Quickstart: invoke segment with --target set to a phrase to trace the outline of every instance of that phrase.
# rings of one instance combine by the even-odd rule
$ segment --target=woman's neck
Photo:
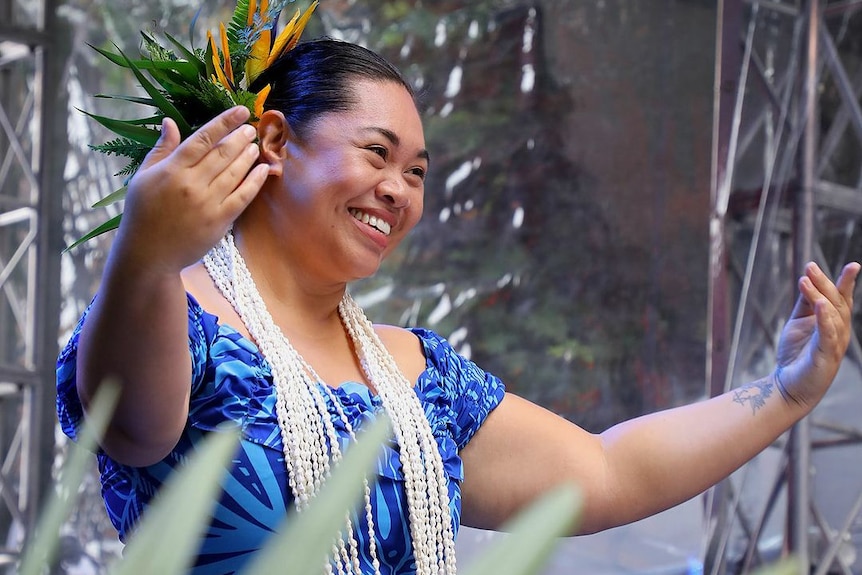
[[[337,308],[347,288],[346,282],[320,278],[299,264],[302,247],[285,245],[284,239],[270,229],[267,225],[251,224],[250,220],[241,219],[236,222],[233,230],[236,246],[246,263],[260,293],[276,320],[282,315],[289,315],[293,324],[303,324],[310,328],[316,325],[326,325],[338,320]]]

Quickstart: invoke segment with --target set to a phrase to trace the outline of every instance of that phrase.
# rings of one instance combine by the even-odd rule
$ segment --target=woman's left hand
[[[805,267],[804,274],[798,282],[800,294],[792,313],[783,330],[778,346],[776,380],[786,399],[809,409],[813,408],[826,392],[835,376],[847,349],[852,329],[851,320],[855,282],[860,270],[860,264],[854,262],[844,266],[836,283],[832,283],[817,265],[810,261]]]

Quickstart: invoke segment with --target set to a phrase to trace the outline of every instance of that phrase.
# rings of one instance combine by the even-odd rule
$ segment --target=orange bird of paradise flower
[[[259,36],[250,49],[250,54],[245,63],[244,78],[246,86],[251,84],[263,71],[282,55],[293,48],[297,44],[306,25],[318,4],[318,0],[314,1],[303,14],[299,9],[273,42],[272,37],[271,17],[268,0],[262,0],[258,6],[257,0],[250,0],[247,21],[249,27],[257,25],[259,29]],[[212,62],[215,72],[210,80],[225,89],[233,100],[237,90],[232,66],[227,31],[221,22],[219,28],[221,47],[220,51],[211,32],[207,33],[212,53]],[[263,106],[272,86],[268,84],[257,93],[254,105],[254,114],[257,119],[263,112]]]

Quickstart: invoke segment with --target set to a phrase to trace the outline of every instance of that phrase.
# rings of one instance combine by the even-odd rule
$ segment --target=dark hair
[[[258,77],[250,87],[251,91],[257,91],[269,83],[272,87],[264,107],[281,111],[295,132],[302,138],[307,126],[323,113],[348,111],[357,99],[350,82],[360,79],[395,82],[403,86],[415,98],[415,92],[397,69],[377,53],[355,44],[328,38],[322,38],[301,43],[279,58]]]

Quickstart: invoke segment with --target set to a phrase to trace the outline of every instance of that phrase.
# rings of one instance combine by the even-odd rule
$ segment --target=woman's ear
[[[285,144],[293,137],[292,131],[285,117],[279,110],[267,110],[261,116],[257,125],[257,129],[260,151],[258,162],[268,164],[269,168],[269,175],[281,175],[286,152]]]

